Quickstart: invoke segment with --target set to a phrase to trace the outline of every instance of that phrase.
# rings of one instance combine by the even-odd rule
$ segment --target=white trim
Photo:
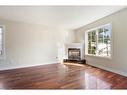
[[[85,32],[85,56],[88,56],[86,55],[90,56],[103,58],[112,59],[113,53],[113,35],[112,31],[113,33],[112,29],[112,23],[111,22],[107,24],[106,24],[93,28],[86,31]],[[95,55],[91,54],[88,54],[88,32],[99,29],[100,28],[107,26],[108,25],[110,25],[111,27],[110,26],[111,33],[110,37],[111,35],[111,53],[110,57],[104,56]]]
[[[101,69],[105,69],[104,70],[112,72],[123,76],[127,77],[127,72],[120,71],[109,67],[106,67],[95,64],[87,63],[89,65],[97,67]]]
[[[13,64],[8,63],[0,64],[0,71],[5,70],[17,69],[29,67],[38,66],[52,64],[59,63],[61,62],[57,60],[53,60],[53,61],[46,62],[35,64],[15,64],[17,63]]]
[[[0,25],[0,28],[2,28],[2,42],[3,46],[2,44],[2,50],[3,54],[1,55],[0,56],[0,60],[5,60],[6,59],[5,46],[5,26],[4,25]]]
[[[67,43],[69,44],[65,44],[65,53],[64,58],[67,59],[68,59],[68,48],[76,48],[80,49],[81,53],[81,54],[80,58],[83,59],[84,59],[84,46],[83,48],[84,43]]]
[[[85,56],[94,57],[106,59],[110,59],[111,61],[112,57],[105,56],[101,56],[89,54],[85,54]]]

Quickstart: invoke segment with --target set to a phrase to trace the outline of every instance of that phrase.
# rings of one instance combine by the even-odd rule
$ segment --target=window
[[[111,24],[107,24],[102,26],[101,26],[97,28],[89,30],[85,33],[85,38],[86,44],[85,49],[87,50],[85,50],[87,55],[91,55],[105,57],[111,57]]]
[[[3,58],[4,56],[4,33],[3,28],[4,27],[0,26],[0,58]]]

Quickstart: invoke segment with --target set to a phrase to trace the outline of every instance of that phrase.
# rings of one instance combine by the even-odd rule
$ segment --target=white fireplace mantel
[[[65,45],[64,43],[64,48],[65,54],[64,55],[64,59],[68,59],[68,48],[79,48],[81,52],[81,59],[84,59],[84,43],[66,43]]]

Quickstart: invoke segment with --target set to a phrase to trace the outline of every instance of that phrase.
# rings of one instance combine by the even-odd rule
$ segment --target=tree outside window
[[[105,25],[101,27],[94,29],[90,31],[89,30],[87,34],[88,38],[87,40],[88,48],[88,52],[87,50],[88,54],[92,55],[101,56],[105,56],[110,57],[111,55],[111,24],[106,24],[108,25]]]

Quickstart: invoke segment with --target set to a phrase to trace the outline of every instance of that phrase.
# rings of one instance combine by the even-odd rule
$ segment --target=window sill
[[[111,57],[107,57],[94,55],[89,54],[85,54],[85,56],[92,57],[100,58],[105,59],[107,59],[111,60],[113,58]]]

